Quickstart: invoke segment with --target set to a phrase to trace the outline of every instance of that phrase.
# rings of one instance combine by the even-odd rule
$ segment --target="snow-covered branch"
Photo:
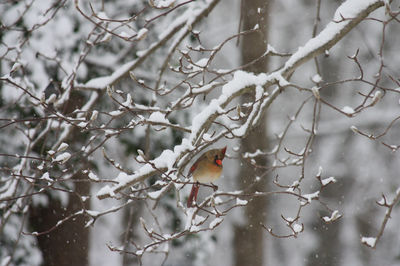
[[[257,113],[264,112],[278,96],[282,88],[290,85],[286,79],[302,64],[329,49],[339,41],[352,29],[373,11],[384,5],[384,1],[363,1],[349,0],[342,4],[337,10],[333,19],[316,37],[311,39],[303,46],[298,49],[286,62],[283,67],[271,73],[262,73],[258,75],[241,71],[237,71],[229,82],[222,87],[222,92],[218,98],[211,100],[207,108],[193,118],[191,127],[191,135],[187,138],[183,139],[182,143],[174,148],[174,151],[170,150],[165,151],[158,157],[151,161],[157,167],[155,169],[149,165],[143,166],[132,175],[128,176],[118,177],[114,180],[119,183],[111,187],[107,186],[103,187],[97,194],[98,198],[102,199],[114,196],[118,192],[135,184],[143,181],[149,177],[161,172],[169,171],[186,164],[180,160],[202,142],[203,135],[207,133],[213,122],[234,99],[247,92],[260,88],[266,92],[269,87],[275,84],[279,87],[273,90],[265,99]],[[248,123],[246,127],[242,128],[246,132],[255,126],[255,123]],[[239,134],[243,136],[246,134]]]
[[[360,199],[366,202],[379,192],[399,187],[397,154],[400,149],[398,101],[400,86],[396,45],[400,13],[392,0],[345,0],[340,6],[332,1],[298,2],[289,9],[285,0],[249,10],[242,7],[226,11],[234,2],[215,0],[86,1],[42,1],[20,0],[0,3],[0,214],[0,238],[5,247],[0,254],[0,265],[26,264],[33,265],[49,264],[45,260],[56,252],[42,246],[60,236],[74,248],[73,254],[88,250],[88,225],[93,226],[95,240],[108,252],[122,253],[124,264],[131,264],[132,257],[145,265],[148,255],[162,256],[167,265],[188,263],[171,261],[173,252],[182,252],[186,260],[193,250],[208,257],[207,248],[222,244],[232,247],[220,238],[221,232],[237,232],[235,223],[249,222],[271,238],[295,238],[308,243],[311,235],[322,242],[328,227],[345,226],[344,231],[352,234],[338,234],[336,240],[345,252],[361,246],[360,242],[374,248],[391,246],[384,241],[396,229],[388,219],[394,218],[400,194],[398,189],[392,200],[385,196],[377,202],[385,211],[379,229],[373,232],[370,206],[360,206]],[[187,170],[205,151],[227,145],[222,176],[217,183],[198,183]],[[295,248],[290,240],[279,248],[317,260],[316,254],[333,252],[322,245]],[[260,204],[256,209],[264,217],[244,214],[265,199],[274,199],[274,209]],[[191,208],[186,203],[191,185],[201,189]],[[243,24],[248,12],[258,20],[250,28]],[[260,37],[260,47],[247,40],[254,36]],[[248,42],[256,52],[247,59]],[[269,7],[271,23],[262,20]],[[76,234],[87,239],[81,243],[75,242]],[[209,246],[210,236],[218,239]],[[221,167],[218,155],[214,163]],[[202,248],[191,248],[198,242]],[[271,28],[267,35],[265,25]]]
[[[104,90],[108,87],[114,85],[123,78],[129,75],[129,73],[139,66],[151,55],[179,32],[184,27],[184,32],[182,35],[181,39],[190,33],[192,28],[200,21],[211,12],[214,7],[218,4],[219,0],[212,0],[207,3],[197,2],[192,3],[192,5],[199,5],[190,8],[178,18],[174,20],[174,24],[169,26],[167,30],[160,36],[160,39],[150,45],[147,49],[137,52],[138,58],[126,63],[115,70],[111,75],[95,78],[88,81],[84,84],[80,84],[73,86],[77,89],[85,89],[94,90],[92,89]]]

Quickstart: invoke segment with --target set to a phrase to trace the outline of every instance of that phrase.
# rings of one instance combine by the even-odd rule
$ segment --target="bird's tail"
[[[187,203],[187,207],[189,208],[193,207],[195,202],[196,202],[198,193],[200,186],[200,184],[196,183],[194,184],[193,184],[190,195],[189,196]]]

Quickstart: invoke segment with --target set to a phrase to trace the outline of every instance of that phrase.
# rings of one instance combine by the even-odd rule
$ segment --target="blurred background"
[[[118,104],[109,97],[98,77],[110,77],[122,64],[136,61],[138,65],[132,72],[133,78],[125,76],[112,85],[121,103],[129,93],[136,104],[167,110],[176,99],[185,93],[190,74],[174,71],[185,52],[189,50],[192,60],[199,60],[225,40],[241,31],[259,29],[255,33],[243,34],[227,42],[210,63],[209,68],[221,71],[239,68],[252,73],[268,73],[282,66],[289,56],[261,56],[269,48],[283,54],[291,54],[320,32],[328,24],[343,1],[297,0],[269,1],[258,0],[184,1],[90,1],[32,1],[1,1],[0,6],[0,71],[1,75],[0,124],[0,265],[303,265],[400,265],[399,209],[395,204],[382,236],[374,249],[361,243],[362,237],[376,237],[388,208],[377,205],[384,193],[390,203],[399,187],[399,90],[400,84],[398,48],[400,43],[399,2],[393,1],[388,8],[380,7],[351,31],[332,48],[296,69],[289,79],[294,86],[286,87],[262,115],[258,126],[245,138],[217,140],[212,147],[228,146],[223,175],[217,183],[220,191],[283,191],[300,180],[301,195],[320,191],[319,198],[299,210],[299,198],[284,194],[273,194],[263,197],[253,197],[247,205],[230,210],[217,228],[193,234],[187,234],[154,248],[158,252],[134,253],[151,240],[143,231],[143,223],[158,232],[171,235],[184,229],[186,216],[177,206],[189,193],[189,186],[166,193],[161,199],[151,200],[146,191],[115,199],[98,200],[95,194],[108,183],[99,180],[113,180],[120,172],[133,173],[141,165],[135,160],[139,148],[147,158],[155,158],[165,149],[173,149],[189,133],[168,127],[164,130],[143,122],[130,129],[129,122],[149,114],[138,110],[115,115]],[[168,121],[189,127],[194,116],[221,94],[221,85],[194,100],[190,108],[169,113]],[[180,30],[142,61],[141,57],[173,27],[215,1],[216,6],[194,26],[185,38]],[[77,214],[81,210],[106,211],[118,206],[124,206],[98,218]],[[302,225],[302,232],[295,235],[282,217],[296,217],[296,223]],[[323,178],[334,177],[337,182],[322,188],[317,178],[319,172]],[[66,163],[49,152],[63,153],[60,143],[68,143]],[[255,95],[247,92],[231,105],[250,103]],[[159,177],[154,175],[134,189],[154,186]],[[330,216],[335,209],[342,217],[331,223],[325,223],[321,217]],[[85,123],[68,132],[68,122],[75,125],[73,118],[83,118]],[[310,90],[317,86],[323,102],[315,100]],[[194,81],[201,84],[213,74],[207,73]],[[213,191],[207,188],[200,192],[200,198],[204,198]],[[368,105],[377,91],[381,93],[376,103]],[[309,150],[298,165],[295,161],[304,150]],[[158,87],[165,95],[156,93],[147,87]],[[346,106],[357,114],[346,116]],[[146,36],[137,36],[141,29],[146,29]],[[262,225],[273,230],[271,235]],[[188,48],[203,47],[204,51]],[[31,232],[43,232],[38,237]],[[70,90],[68,99],[62,98]],[[134,203],[123,204],[134,198]],[[50,101],[52,94],[58,100]]]

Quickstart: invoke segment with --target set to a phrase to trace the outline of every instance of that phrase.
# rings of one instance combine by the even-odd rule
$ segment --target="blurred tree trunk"
[[[85,217],[81,216],[77,216],[76,218],[70,219],[54,230],[46,234],[37,237],[39,246],[43,257],[43,266],[63,266],[78,265],[83,266],[88,265],[89,235],[89,229],[85,227]],[[48,230],[58,223],[57,222],[77,211],[82,209],[81,201],[76,194],[69,194],[68,206],[63,206],[60,200],[51,195],[48,195],[48,206],[31,206],[29,219],[34,231],[41,232]],[[90,186],[89,182],[77,182],[75,185],[75,191],[80,195],[90,195]],[[87,177],[78,175],[73,178],[82,180]],[[85,202],[86,208],[89,208],[89,202]]]
[[[121,226],[126,226],[125,232],[123,235],[122,243],[123,243],[125,252],[126,251],[130,251],[130,244],[131,240],[135,240],[136,236],[134,231],[138,223],[142,207],[142,206],[141,202],[136,202],[138,203],[133,204],[128,208],[124,211],[123,221],[123,225]],[[123,253],[122,262],[122,266],[137,265],[139,265],[139,261],[138,261],[137,257],[134,256],[128,253]]]
[[[80,215],[68,220],[54,230],[46,234],[41,235],[37,237],[39,247],[42,253],[43,261],[43,266],[64,266],[77,265],[82,266],[89,265],[89,228],[85,227],[86,221],[84,216]],[[81,182],[88,177],[80,171],[72,177],[72,180],[81,180],[72,184],[72,189],[75,193],[68,194],[68,202],[66,206],[62,204],[60,197],[52,192],[46,194],[48,203],[44,205],[39,204],[30,206],[29,223],[33,230],[37,232],[43,232],[48,230],[54,226],[61,220],[78,211],[83,209],[82,202],[85,209],[90,209],[90,200],[83,202],[80,196],[86,196],[90,195],[90,182]],[[79,93],[72,93],[70,98],[63,108],[63,113],[69,113],[83,105],[85,97]],[[75,136],[79,132],[73,131],[69,139],[69,147],[82,146],[81,142],[83,142],[84,138]],[[71,158],[70,160],[75,170],[84,165],[89,163],[86,160]],[[39,153],[48,150],[44,141],[43,147],[39,144],[32,148]]]
[[[263,260],[266,250],[263,238],[265,232],[259,224],[265,221],[267,210],[267,202],[266,198],[258,197],[249,202],[244,211],[245,219],[244,223],[235,226],[234,247],[234,261],[236,266],[249,265],[255,266],[263,264]],[[242,0],[241,12],[242,28],[244,30],[252,29],[258,24],[260,28],[260,32],[248,34],[241,37],[242,44],[241,48],[242,58],[242,63],[245,64],[259,57],[266,51],[267,43],[267,27],[268,1],[264,0],[258,0],[248,1]],[[266,127],[266,116],[264,114],[258,127],[253,130],[246,138],[241,141],[242,152],[253,152],[257,149],[265,150],[268,146]],[[264,191],[266,187],[266,177],[256,183],[255,179],[257,174],[252,166],[247,161],[242,161],[238,177],[238,183],[242,190],[252,186],[249,192]],[[245,69],[247,71],[258,73],[267,71],[267,60],[263,58]],[[244,101],[254,96],[246,95],[241,99]],[[266,160],[262,161],[257,160],[257,164],[266,164]]]
[[[134,241],[137,241],[138,236],[134,233],[140,220],[140,216],[142,215],[143,203],[139,201],[130,206],[130,207],[125,209],[123,217],[121,226],[126,228],[121,240],[122,240],[123,250],[125,251],[129,251],[131,246],[130,244]],[[151,149],[151,129],[148,125],[146,129],[146,134],[145,141],[143,146],[138,146],[134,147],[135,150],[139,149],[144,150],[145,154],[147,158],[152,158],[150,153]],[[139,265],[141,264],[137,257],[127,252],[123,252],[122,266],[126,266]]]
[[[313,229],[314,236],[317,242],[316,248],[308,255],[307,266],[315,266],[324,265],[328,266],[341,265],[342,259],[342,255],[341,248],[342,246],[340,238],[341,229],[343,225],[341,220],[328,224],[321,219],[315,221],[308,227]],[[334,202],[340,200],[339,194],[346,198],[347,188],[351,186],[351,181],[346,181],[335,186],[327,187],[323,193],[323,201]],[[317,214],[321,217],[331,215],[326,210],[321,208]]]

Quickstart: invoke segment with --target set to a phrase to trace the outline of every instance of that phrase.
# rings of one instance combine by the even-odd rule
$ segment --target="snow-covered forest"
[[[237,265],[400,265],[399,201],[400,197],[400,56],[400,2],[395,0],[356,0],[334,1],[310,0],[115,0],[72,1],[62,0],[0,0],[0,265]],[[224,160],[222,177],[213,183],[200,183],[199,196],[191,208],[187,202],[192,185],[196,183],[191,174],[194,162],[205,152],[227,146]]]

